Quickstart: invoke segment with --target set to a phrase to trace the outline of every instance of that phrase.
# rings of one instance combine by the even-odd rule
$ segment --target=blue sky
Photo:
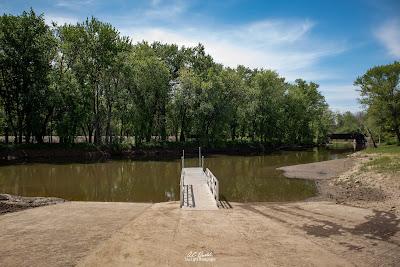
[[[135,41],[158,41],[190,46],[201,42],[217,62],[233,67],[240,64],[253,68],[264,68],[276,70],[289,81],[301,78],[319,83],[320,90],[333,110],[344,111],[357,111],[361,109],[357,101],[358,93],[352,84],[356,77],[363,74],[367,69],[375,65],[387,64],[400,59],[400,1],[393,0],[335,1],[248,1],[234,0],[220,1],[190,0],[186,1],[176,0],[129,1],[125,0],[106,1],[102,0],[40,0],[34,1],[24,0],[0,1],[0,12],[16,14],[33,7],[36,12],[44,14],[47,22],[55,21],[60,24],[80,22],[87,17],[94,16],[113,25],[124,35],[130,36]]]

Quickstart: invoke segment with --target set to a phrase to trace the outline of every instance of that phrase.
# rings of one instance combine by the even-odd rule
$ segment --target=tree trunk
[[[185,136],[184,131],[185,130],[181,129],[180,136],[179,140],[181,141],[179,142],[185,142]]]
[[[147,133],[149,134],[146,134],[146,141],[148,144],[151,140],[151,133]]]
[[[185,142],[185,126],[186,128],[185,122],[185,118],[184,115],[181,121],[181,125],[180,140],[179,138],[180,142]]]
[[[28,133],[27,133],[24,135],[25,139],[25,143],[28,144],[31,142],[31,135]],[[35,143],[35,139],[32,135],[32,143]]]
[[[8,126],[6,126],[4,130],[5,136],[5,143],[8,144],[9,142],[9,133]]]
[[[121,120],[121,127],[120,131],[119,142],[122,143],[123,141],[123,123],[124,123],[122,119]]]
[[[87,136],[85,128],[83,125],[81,128],[85,138],[85,141],[87,144],[88,140],[88,134]]]
[[[111,120],[111,116],[112,106],[110,105],[108,105],[107,123],[106,128],[106,143],[111,143],[111,135],[110,130]]]
[[[400,145],[400,129],[398,128],[396,128],[395,133],[396,131],[397,141],[398,145]]]
[[[15,138],[17,135],[16,130],[11,117],[11,113],[9,108],[6,108],[6,123],[7,135],[6,137],[8,142],[8,136],[9,132],[8,132],[11,128],[11,131],[14,135]],[[14,143],[16,143],[16,137],[14,140]]]
[[[181,127],[180,138],[180,142],[185,142],[185,137],[186,123],[185,125],[186,119],[186,107],[185,109],[182,105],[181,107],[181,113],[179,114],[182,114],[181,121]]]
[[[92,139],[93,129],[90,127],[88,127],[88,137],[89,143],[92,143]]]
[[[36,138],[37,143],[42,144],[43,142],[43,136],[41,135],[37,135]]]
[[[21,144],[23,140],[23,134],[22,123],[22,119],[20,114],[18,114],[17,122],[18,134],[18,143]]]
[[[161,107],[161,119],[160,121],[161,139],[164,143],[165,142],[167,138],[166,127],[166,110],[164,100]]]
[[[372,134],[372,133],[368,127],[367,126],[367,130],[370,135],[371,139],[373,142],[374,149],[375,148],[377,148],[377,146]]]
[[[19,130],[18,141],[19,144],[22,144],[23,140],[22,130]]]
[[[231,139],[234,141],[236,137],[236,125],[232,125],[231,128]]]

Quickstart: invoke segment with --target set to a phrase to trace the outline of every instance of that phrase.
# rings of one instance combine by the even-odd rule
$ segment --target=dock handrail
[[[206,168],[205,172],[206,176],[207,184],[218,206],[219,200],[219,182],[218,180],[208,168]]]
[[[181,170],[180,185],[180,207],[182,208],[184,204],[184,169]]]

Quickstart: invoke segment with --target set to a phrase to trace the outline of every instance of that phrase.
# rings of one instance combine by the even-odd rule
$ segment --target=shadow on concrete
[[[363,237],[368,239],[385,241],[394,245],[400,248],[400,243],[390,239],[400,231],[400,219],[395,214],[388,212],[373,210],[373,215],[364,217],[367,221],[353,227],[349,227],[324,219],[319,219],[314,216],[307,215],[297,212],[296,211],[275,206],[269,206],[270,213],[265,210],[262,211],[251,205],[247,204],[243,204],[239,206],[246,210],[256,213],[274,221],[304,231],[306,234],[322,238],[328,238],[332,236],[339,236],[349,234]],[[296,223],[284,219],[278,215],[280,213],[304,219],[312,221],[301,226]],[[346,246],[349,250],[358,251],[363,249],[364,247],[342,242],[342,245]],[[320,216],[326,216],[321,213],[316,213]],[[336,220],[341,218],[333,218]],[[304,209],[300,209],[301,212]]]
[[[218,206],[219,208],[228,209],[232,209],[232,207],[228,200],[226,198],[223,194],[220,194],[219,197],[219,201]]]
[[[307,234],[312,235],[318,237],[329,237],[333,235],[341,235],[345,233],[362,236],[366,238],[376,240],[387,241],[398,232],[400,231],[400,218],[397,218],[395,214],[388,212],[373,210],[374,214],[370,216],[366,216],[367,221],[363,223],[357,225],[353,228],[349,227],[345,227],[339,224],[334,223],[329,221],[321,220],[316,221],[323,224],[314,225],[306,224],[302,228]],[[400,247],[400,244],[395,244]]]

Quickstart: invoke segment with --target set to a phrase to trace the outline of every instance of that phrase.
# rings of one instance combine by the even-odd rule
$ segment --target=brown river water
[[[107,162],[91,163],[45,164],[37,163],[6,166],[0,167],[0,193],[5,193],[26,196],[50,196],[63,198],[67,200],[84,201],[157,202],[179,200],[179,184],[181,164],[180,160],[160,160],[154,161],[113,160]],[[276,170],[278,167],[340,158],[344,157],[352,151],[344,150],[315,148],[305,151],[285,151],[259,156],[234,156],[220,155],[206,156],[205,167],[209,168],[219,180],[220,186],[220,197],[229,201],[242,202],[271,201],[292,201],[301,200],[315,195],[316,189],[313,181],[285,178],[281,171]],[[198,166],[198,158],[185,159],[185,167]]]

